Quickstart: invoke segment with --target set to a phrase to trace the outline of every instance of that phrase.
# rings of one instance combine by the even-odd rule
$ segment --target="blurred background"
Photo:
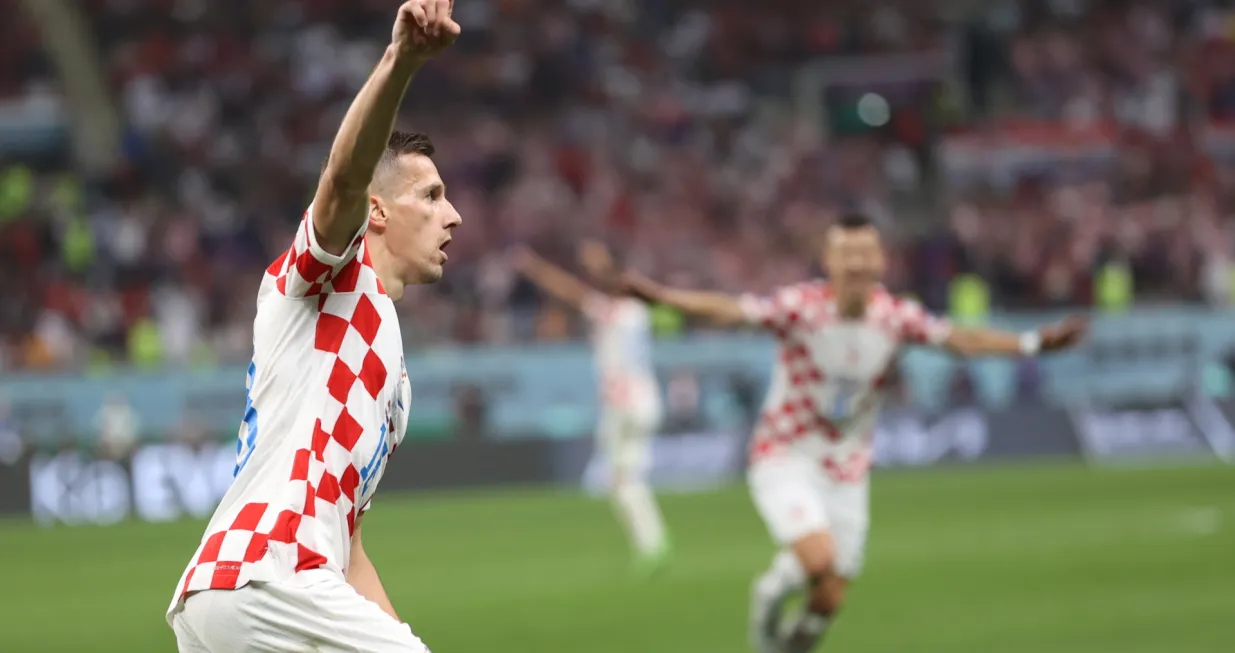
[[[1235,652],[1235,472],[1235,311],[1235,9],[1225,0],[456,0],[463,38],[416,77],[401,123],[432,134],[452,201],[464,217],[442,283],[411,289],[399,306],[415,400],[408,437],[385,477],[383,495],[421,491],[382,502],[365,534],[397,607],[434,650],[577,653],[744,652],[746,584],[773,553],[740,484],[746,438],[766,385],[774,345],[757,334],[709,332],[669,311],[655,308],[656,360],[669,414],[651,466],[679,549],[677,565],[650,586],[630,582],[622,538],[597,494],[606,474],[590,457],[597,405],[582,319],[542,296],[511,270],[510,247],[525,243],[572,270],[579,238],[602,237],[631,267],[678,285],[757,292],[818,274],[819,235],[840,212],[863,211],[878,220],[893,250],[889,286],[960,322],[1022,328],[1078,310],[1097,316],[1093,339],[1078,352],[1036,361],[955,360],[921,350],[906,353],[875,442],[878,466],[877,482],[868,569],[828,646],[842,651]],[[11,562],[0,604],[0,650],[13,651],[173,651],[162,611],[210,513],[230,481],[261,271],[290,243],[341,115],[388,41],[395,0],[0,0],[0,515],[0,549]]]

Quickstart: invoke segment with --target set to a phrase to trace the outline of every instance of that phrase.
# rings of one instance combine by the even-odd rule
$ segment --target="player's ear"
[[[369,212],[368,217],[370,230],[376,233],[383,233],[387,225],[388,219],[385,204],[379,196],[372,195],[369,201]]]

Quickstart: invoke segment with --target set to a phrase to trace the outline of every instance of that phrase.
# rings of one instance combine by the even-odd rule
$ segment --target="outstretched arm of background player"
[[[667,305],[689,315],[704,319],[714,324],[725,326],[744,324],[749,321],[739,297],[722,293],[702,291],[693,291],[673,288],[657,283],[639,274],[627,272],[623,277],[623,289],[628,293],[649,303]]]
[[[374,565],[365,552],[362,541],[361,534],[362,530],[361,525],[362,517],[357,523],[351,542],[351,548],[349,564],[346,574],[346,580],[361,596],[377,604],[385,612],[397,620],[401,621],[388,597]]]
[[[578,310],[583,310],[589,297],[594,296],[596,291],[572,275],[559,268],[528,249],[520,249],[515,254],[514,267],[534,284],[548,294]]]
[[[330,254],[343,253],[368,218],[369,188],[377,165],[391,135],[399,107],[412,77],[425,62],[451,44],[460,33],[460,26],[451,19],[453,0],[411,0],[400,5],[392,32],[392,40],[380,61],[349,107],[334,141],[313,201],[313,225],[319,244]]]
[[[1022,334],[986,328],[953,328],[941,345],[944,349],[961,356],[1032,356],[1042,352],[1057,351],[1071,346],[1079,342],[1087,332],[1088,322],[1083,318],[1075,317]]]

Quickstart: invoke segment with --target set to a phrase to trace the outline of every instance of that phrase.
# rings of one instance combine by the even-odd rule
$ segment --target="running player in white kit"
[[[643,301],[617,293],[620,276],[607,249],[600,242],[586,241],[579,248],[580,263],[593,285],[588,285],[528,250],[520,250],[515,257],[516,267],[531,281],[550,295],[582,312],[589,320],[595,354],[601,409],[597,432],[597,446],[610,467],[610,497],[634,550],[636,571],[645,575],[655,573],[667,562],[670,548],[665,525],[654,495],[645,478],[651,443],[662,417],[661,400],[651,358],[652,339],[649,312]]]
[[[361,541],[362,523],[389,456],[403,439],[411,396],[394,302],[402,297],[405,285],[439,280],[446,257],[443,250],[460,221],[431,158],[433,146],[424,135],[391,131],[408,83],[420,66],[455,40],[459,33],[449,0],[412,0],[399,7],[389,47],[344,117],[310,205],[288,250],[269,266],[258,290],[253,359],[248,369],[248,399],[239,438],[235,477],[176,587],[166,614],[182,653],[313,652],[427,653],[427,649],[395,612]]]
[[[769,296],[732,296],[667,288],[634,274],[627,274],[625,289],[652,302],[662,303],[722,325],[754,324],[773,333],[780,347],[771,385],[752,442],[748,482],[757,509],[781,551],[752,587],[751,644],[762,653],[803,653],[814,648],[841,607],[847,586],[861,571],[869,518],[868,494],[871,442],[886,380],[902,346],[913,344],[942,348],[963,356],[989,355],[1026,356],[1067,347],[1080,340],[1087,326],[1083,320],[1071,320],[1022,335],[981,328],[956,328],[926,313],[918,303],[893,296],[880,283],[886,263],[879,233],[864,216],[847,216],[829,229],[823,259],[829,279],[783,287]],[[781,607],[787,597],[806,588],[805,609],[793,618],[782,619]]]

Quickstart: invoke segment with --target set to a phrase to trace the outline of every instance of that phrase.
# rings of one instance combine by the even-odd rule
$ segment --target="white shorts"
[[[250,584],[235,590],[207,590],[191,595],[171,620],[180,653],[428,653],[428,649],[412,632],[409,626],[394,619],[374,603],[364,598],[335,573],[324,571],[299,573],[294,581]]]
[[[841,483],[828,476],[818,463],[807,458],[783,457],[758,461],[748,470],[748,483],[757,510],[778,545],[787,547],[810,533],[828,532],[834,541],[836,574],[853,579],[861,572],[869,523],[869,478],[853,483]]]
[[[633,411],[629,410],[605,409],[601,415],[597,433],[598,447],[605,458],[613,475],[632,476],[643,476],[650,461],[652,440],[658,425],[659,418],[654,410]]]

